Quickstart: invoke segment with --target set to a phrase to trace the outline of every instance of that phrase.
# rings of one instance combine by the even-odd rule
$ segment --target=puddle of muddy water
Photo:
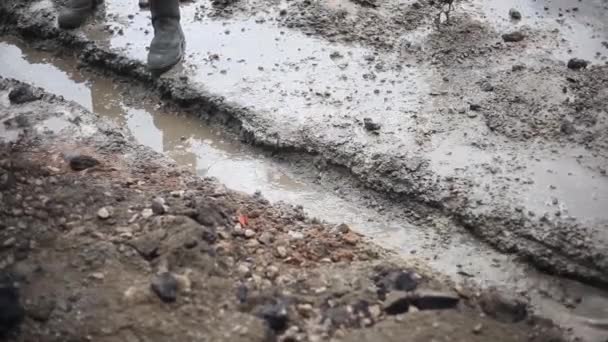
[[[463,274],[470,274],[474,280],[485,286],[496,285],[527,292],[532,298],[533,303],[541,312],[563,324],[574,328],[577,334],[589,337],[589,341],[601,341],[597,338],[602,333],[578,323],[581,316],[598,317],[596,307],[588,303],[587,298],[594,296],[593,303],[605,303],[608,307],[608,299],[602,292],[579,284],[542,275],[515,261],[510,257],[496,252],[446,224],[446,233],[422,227],[414,227],[388,209],[381,214],[354,198],[338,196],[332,191],[312,182],[310,178],[292,170],[289,166],[258,154],[250,148],[224,138],[223,134],[204,125],[197,119],[164,112],[155,104],[149,101],[131,101],[123,94],[128,94],[124,85],[76,70],[74,61],[68,58],[56,58],[49,54],[29,49],[18,41],[6,38],[0,41],[0,57],[9,64],[0,65],[0,76],[18,79],[44,88],[48,91],[74,101],[104,117],[128,128],[139,142],[168,155],[182,165],[187,165],[201,176],[213,176],[231,188],[251,193],[259,189],[270,200],[303,205],[311,215],[321,217],[335,223],[345,222],[383,245],[409,255],[413,254],[428,261],[434,268],[457,279]],[[546,297],[544,293],[558,294],[572,298],[585,298],[574,315],[553,299]],[[46,122],[48,128],[61,128],[61,122]],[[0,131],[0,137],[7,132]]]
[[[607,60],[608,52],[608,25],[608,3],[604,0],[587,0],[583,1],[565,0],[516,0],[512,1],[496,0],[486,0],[482,1],[474,1],[464,6],[465,10],[472,10],[483,17],[500,32],[504,32],[525,26],[535,29],[543,29],[548,31],[557,30],[561,38],[556,48],[546,49],[546,52],[557,58],[565,61],[572,57],[583,58],[598,63],[603,63]],[[511,20],[508,13],[511,8],[517,9],[522,15],[522,20]]]
[[[252,17],[220,20],[200,19],[202,3],[182,5],[182,21],[187,43],[186,53],[187,57],[180,67],[186,71],[189,79],[203,85],[213,93],[238,100],[241,104],[265,113],[274,122],[283,123],[283,130],[306,128],[314,129],[328,125],[328,117],[356,113],[378,121],[382,121],[387,130],[404,125],[404,111],[414,111],[421,106],[422,96],[429,92],[418,68],[404,66],[401,70],[396,70],[383,62],[373,61],[373,51],[361,48],[332,43],[279,27],[268,19]],[[117,34],[112,34],[101,25],[90,24],[83,29],[84,34],[98,44],[122,51],[127,56],[136,60],[145,61],[152,30],[148,12],[141,12],[135,1],[106,0],[104,20]],[[357,134],[361,140],[374,139],[364,132],[355,129],[349,134]],[[334,2],[333,6],[345,6],[347,2]]]

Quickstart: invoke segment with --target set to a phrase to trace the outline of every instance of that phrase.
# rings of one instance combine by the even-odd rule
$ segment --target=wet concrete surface
[[[575,330],[575,334],[591,341],[600,341],[605,331],[592,328],[584,322],[586,318],[602,319],[606,316],[601,303],[608,305],[608,297],[605,293],[584,285],[540,274],[514,258],[494,251],[473,239],[464,231],[447,220],[436,219],[431,225],[414,225],[400,215],[402,208],[393,204],[381,202],[384,207],[381,212],[370,208],[361,199],[365,194],[344,192],[336,193],[326,184],[318,184],[310,170],[301,170],[287,162],[280,162],[244,145],[239,144],[215,128],[207,127],[195,118],[165,111],[153,98],[142,100],[129,97],[129,85],[74,68],[74,59],[33,50],[14,38],[5,38],[0,44],[0,56],[11,64],[0,69],[0,75],[26,81],[73,101],[111,121],[127,127],[139,142],[167,155],[202,176],[213,176],[231,188],[251,193],[259,189],[270,200],[303,205],[310,214],[336,223],[345,222],[383,245],[424,260],[437,270],[452,276],[458,281],[478,283],[483,286],[498,286],[528,295],[537,312]],[[53,118],[40,124],[40,129],[62,130],[68,123],[61,119]],[[452,156],[463,164],[459,167],[451,161],[455,169],[471,164],[465,157],[473,154],[464,149],[461,155]],[[554,165],[541,165],[538,172],[551,169]],[[9,130],[0,134],[7,139],[14,131]],[[580,300],[573,310],[569,306]],[[478,155],[477,162],[484,158]]]

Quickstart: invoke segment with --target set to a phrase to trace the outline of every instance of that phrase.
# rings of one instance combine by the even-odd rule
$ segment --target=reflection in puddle
[[[421,79],[421,71],[412,66],[406,66],[396,55],[383,62],[374,61],[373,51],[361,48],[333,43],[307,36],[299,32],[280,28],[270,21],[263,21],[255,17],[225,20],[197,19],[198,4],[183,4],[182,9],[182,21],[187,43],[186,59],[182,66],[189,79],[203,85],[214,94],[223,95],[246,106],[263,112],[271,120],[283,124],[285,130],[307,127],[314,129],[328,125],[327,116],[347,114],[352,117],[365,116],[384,123],[386,129],[403,126],[404,122],[403,110],[415,111],[421,107],[421,97],[428,93],[428,87]],[[145,61],[147,45],[151,38],[151,25],[147,12],[141,12],[134,1],[105,0],[105,21],[113,28],[122,30],[123,34],[111,34],[103,29],[104,25],[89,25],[83,29],[86,35],[101,45],[108,44],[110,48],[122,50],[129,58]]]

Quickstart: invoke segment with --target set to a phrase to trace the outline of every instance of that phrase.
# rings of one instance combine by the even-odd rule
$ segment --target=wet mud
[[[139,11],[135,3],[108,0],[104,10],[80,31],[62,32],[54,27],[55,4],[48,1],[25,1],[1,7],[4,29],[30,38],[49,39],[41,45],[72,47],[82,64],[148,83],[159,95],[207,121],[219,122],[246,141],[283,154],[302,152],[318,157],[315,167],[322,173],[330,168],[345,171],[364,185],[431,218],[446,217],[500,251],[510,253],[544,271],[577,279],[604,289],[607,283],[608,218],[604,210],[608,205],[606,106],[604,102],[607,86],[605,11],[607,5],[599,0],[573,6],[565,3],[519,1],[511,6],[522,12],[522,20],[512,20],[503,2],[461,2],[448,18],[438,17],[439,8],[426,1],[398,4],[389,0],[370,7],[348,2],[295,2],[291,3],[237,2],[219,10],[203,1],[182,5],[189,57],[178,69],[160,79],[152,80],[142,64],[150,36],[148,13]],[[569,70],[565,64],[573,56],[591,61],[587,70]],[[518,30],[526,37],[520,42],[504,42],[501,36]],[[365,129],[364,118],[382,124],[374,133]],[[192,159],[209,159],[184,155],[184,164],[209,165]],[[197,139],[181,141],[175,134],[172,144],[185,146]],[[183,152],[168,152],[178,160]],[[416,216],[406,212],[409,221]]]

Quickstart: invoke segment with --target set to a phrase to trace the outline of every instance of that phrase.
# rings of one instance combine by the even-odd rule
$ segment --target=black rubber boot
[[[185,47],[185,38],[180,23],[179,0],[150,0],[150,8],[152,16],[152,24],[154,28],[154,37],[151,43],[148,56],[148,67],[154,73],[161,73],[168,70],[182,59]]]
[[[58,24],[60,28],[67,29],[72,29],[80,27],[94,11],[98,4],[102,3],[104,0],[68,0],[64,7],[60,11],[58,18]]]

